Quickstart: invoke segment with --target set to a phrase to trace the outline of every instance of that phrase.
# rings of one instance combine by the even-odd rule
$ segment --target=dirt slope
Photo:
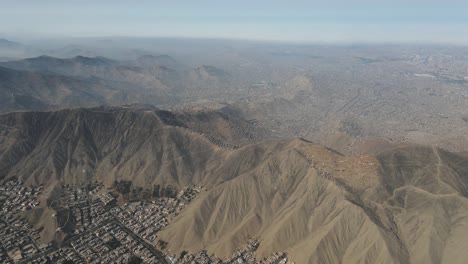
[[[278,251],[285,251],[298,263],[465,263],[468,253],[464,248],[468,234],[468,160],[466,156],[428,147],[409,145],[384,151],[375,156],[346,156],[322,146],[300,139],[271,139],[259,143],[249,142],[239,148],[225,148],[212,143],[206,136],[213,136],[227,140],[249,137],[248,122],[242,120],[226,119],[223,113],[201,111],[173,113],[143,106],[131,106],[116,108],[73,109],[50,112],[13,113],[0,116],[0,179],[19,178],[28,184],[44,184],[52,186],[62,183],[78,184],[96,179],[108,184],[121,179],[131,180],[137,186],[170,185],[178,188],[189,185],[203,186],[203,192],[159,234],[159,238],[168,242],[168,248],[175,253],[184,250],[195,252],[205,249],[220,257],[227,256],[253,236],[260,238],[259,257]],[[29,217],[41,222],[41,211]],[[194,130],[193,127],[205,127],[204,134]]]
[[[286,251],[299,263],[463,263],[468,255],[460,246],[466,243],[468,204],[466,197],[466,188],[468,161],[460,156],[435,149],[417,146],[409,146],[385,152],[377,157],[346,157],[322,147],[299,140],[282,142],[265,142],[259,146],[238,150],[238,157],[244,157],[255,151],[263,159],[256,159],[250,156],[251,163],[241,171],[227,162],[222,170],[236,172],[237,177],[228,176],[229,181],[224,181],[198,199],[161,233],[161,238],[168,241],[173,252],[183,249],[194,251],[205,249],[216,255],[227,256],[247,238],[253,236],[260,237],[261,241],[258,255],[262,257],[276,251]]]

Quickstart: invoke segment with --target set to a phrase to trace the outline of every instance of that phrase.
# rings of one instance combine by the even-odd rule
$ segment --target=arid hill
[[[143,88],[149,88],[163,90],[167,88],[156,75],[142,68],[134,66],[123,65],[116,61],[102,57],[91,57],[77,56],[73,58],[65,59],[58,58],[47,56],[41,56],[22,60],[5,62],[1,63],[2,66],[13,69],[27,71],[53,74],[66,76],[91,77],[97,77],[106,80],[125,83],[130,87],[130,84],[137,85]]]
[[[20,60],[4,62],[0,62],[0,113],[21,110],[33,110],[56,109],[74,107],[90,107],[104,105],[119,105],[137,103],[172,106],[178,104],[183,104],[196,102],[215,96],[230,96],[231,90],[235,90],[238,86],[231,84],[232,76],[228,73],[213,66],[203,65],[192,69],[179,63],[169,56],[144,55],[133,61],[117,61],[102,57],[91,57],[79,56],[65,59],[46,56],[42,56]]]
[[[468,234],[468,157],[429,147],[408,145],[385,151],[375,156],[346,156],[325,147],[300,139],[273,139],[260,142],[248,142],[236,149],[214,144],[206,136],[211,135],[228,139],[233,127],[247,127],[251,123],[238,119],[225,119],[222,113],[201,111],[174,113],[143,106],[129,106],[116,108],[73,109],[50,112],[28,112],[0,115],[0,179],[16,177],[31,185],[44,184],[52,187],[58,183],[77,184],[98,180],[110,185],[116,180],[131,180],[135,185],[143,187],[159,184],[179,188],[190,185],[203,186],[203,190],[197,198],[160,233],[158,240],[168,241],[168,249],[175,253],[183,251],[196,252],[204,249],[220,257],[227,256],[251,237],[259,237],[258,257],[278,251],[284,251],[297,263],[465,263],[468,253],[464,248]],[[202,133],[193,129],[195,124],[210,127]],[[43,221],[38,210],[36,215],[29,215],[39,224]],[[248,137],[248,132],[235,137]]]
[[[0,112],[6,112],[22,110],[40,110],[69,107],[76,107],[80,106],[85,107],[108,104],[144,102],[144,98],[135,93],[132,89],[128,88],[124,89],[117,84],[94,77],[85,78],[81,77],[61,76],[52,74],[14,70],[6,68],[0,67]]]
[[[461,245],[466,244],[468,205],[466,197],[468,160],[458,155],[427,147],[410,146],[385,152],[376,157],[346,157],[322,147],[299,140],[284,140],[264,143],[243,148],[230,156],[242,161],[247,155],[250,161],[239,171],[237,163],[227,162],[220,170],[226,177],[198,199],[161,233],[160,238],[169,242],[170,250],[188,249],[195,252],[206,248],[211,253],[223,256],[230,254],[247,237],[256,236],[261,238],[258,256],[265,256],[276,251],[286,251],[299,263],[463,263],[467,256]]]
[[[243,120],[229,117],[222,113],[208,110],[191,113],[174,113],[157,109],[150,106],[133,105],[126,107],[105,107],[86,109],[71,109],[48,112],[18,112],[0,116],[1,132],[0,145],[0,179],[18,177],[28,184],[54,184],[60,182],[77,184],[95,179],[111,182],[116,179],[133,180],[136,185],[169,184],[179,187],[194,183],[198,183],[196,179],[201,178],[215,161],[221,159],[228,149],[235,147],[233,142],[246,144],[258,138],[251,124]]]

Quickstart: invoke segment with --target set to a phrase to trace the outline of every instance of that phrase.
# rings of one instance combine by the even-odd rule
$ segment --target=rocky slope
[[[125,107],[105,107],[86,109],[70,109],[48,112],[17,112],[0,116],[1,129],[0,144],[0,178],[18,177],[29,184],[81,183],[95,178],[109,182],[118,179],[134,180],[135,184],[142,185],[157,183],[162,184],[171,184],[180,187],[199,181],[216,161],[223,158],[229,148],[223,148],[231,142],[253,142],[255,132],[247,121],[226,117],[224,113],[213,111],[198,111],[193,114],[180,112],[176,113],[160,110],[149,106],[133,105]],[[201,126],[204,130],[203,134],[197,131]]]
[[[253,236],[261,239],[257,254],[261,257],[276,251],[284,251],[298,263],[464,263],[468,256],[464,247],[468,233],[468,160],[466,156],[448,152],[436,148],[410,145],[384,151],[374,156],[345,156],[327,148],[301,139],[275,139],[248,143],[237,149],[220,147],[192,128],[194,123],[208,127],[218,137],[231,135],[229,127],[248,126],[248,122],[238,119],[226,120],[221,113],[174,113],[143,106],[133,107],[79,109],[45,112],[12,113],[0,116],[0,179],[5,180],[16,176],[28,184],[45,184],[51,186],[61,183],[78,184],[96,179],[109,185],[116,180],[125,179],[143,187],[154,184],[169,185],[179,188],[190,185],[204,186],[202,193],[159,234],[159,239],[166,241],[171,252],[208,250],[209,255],[226,256]],[[237,136],[249,138],[247,133]],[[219,125],[228,121],[231,125]]]
[[[467,174],[468,164],[465,157],[435,149],[417,146],[409,146],[382,153],[376,157],[346,157],[322,147],[298,140],[268,142],[238,150],[238,157],[244,157],[251,153],[259,153],[264,159],[248,158],[252,161],[247,170],[236,171],[237,176],[228,176],[198,199],[167,228],[161,234],[162,239],[167,240],[172,250],[187,249],[198,251],[204,248],[217,255],[227,255],[249,236],[257,236],[262,238],[258,252],[260,257],[279,250],[288,252],[291,257],[299,263],[463,263],[467,256],[460,246],[465,243],[464,237],[467,233],[468,200],[466,195],[468,179]],[[227,175],[237,167],[225,162],[221,175]]]

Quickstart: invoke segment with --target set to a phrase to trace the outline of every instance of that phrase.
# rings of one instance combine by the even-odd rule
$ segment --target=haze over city
[[[236,1],[135,1],[82,1],[78,4],[74,1],[13,1],[7,0],[2,2],[0,21],[0,32],[7,37],[101,37],[106,36],[161,37],[220,38],[287,41],[292,42],[329,42],[333,43],[366,42],[420,42],[463,44],[468,42],[468,3],[464,1],[405,1],[401,0],[391,1],[344,1],[340,0],[324,1],[248,1],[244,0]]]

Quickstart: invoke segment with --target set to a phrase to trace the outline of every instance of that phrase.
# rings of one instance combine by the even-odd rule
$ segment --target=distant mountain
[[[43,56],[16,61],[2,62],[0,66],[18,70],[53,73],[63,75],[87,77],[94,76],[104,79],[136,85],[145,88],[160,90],[165,90],[172,89],[171,93],[186,89],[193,87],[209,87],[218,86],[227,80],[225,79],[230,75],[222,70],[212,66],[203,65],[187,72],[185,68],[177,63],[174,59],[166,55],[156,56],[148,55],[140,57],[137,61],[123,64],[124,63],[101,57],[90,57],[78,56],[68,59],[64,59],[47,56]]]
[[[63,75],[82,76],[97,76],[104,79],[119,81],[142,83],[148,86],[159,84],[165,81],[163,76],[156,75],[161,72],[176,72],[180,74],[179,78],[183,78],[183,75],[187,75],[185,68],[169,56],[165,55],[157,56],[147,55],[139,57],[135,62],[125,63],[116,61],[102,57],[90,57],[78,56],[68,59],[64,59],[47,56],[43,56],[16,61],[2,62],[0,66],[14,69],[41,72],[51,72]],[[209,65],[202,65],[191,70],[186,78],[190,77],[190,81],[206,82],[207,81],[222,81],[229,77],[229,74],[223,70]]]
[[[89,75],[88,71],[89,71],[94,67],[104,67],[113,65],[117,64],[115,62],[109,59],[101,57],[93,57],[95,58],[81,56],[77,56],[73,58],[69,59],[63,59],[44,55],[38,57],[21,60],[5,62],[1,64],[4,67],[20,70],[34,71],[41,72],[51,72],[68,75]]]
[[[163,102],[169,104],[183,100],[189,96],[196,100],[227,93],[232,89],[237,89],[237,86],[231,84],[232,79],[229,73],[216,67],[205,65],[192,69],[179,64],[172,58],[166,55],[157,56],[147,55],[134,62],[121,62],[102,57],[93,57],[77,56],[73,58],[64,59],[47,56],[43,56],[14,61],[0,62],[0,67],[49,75],[67,76],[71,78],[99,79],[102,83],[106,82],[108,86],[115,86],[116,89],[134,93],[134,97],[143,98],[144,100],[134,101],[155,104]],[[120,103],[130,103],[125,100]],[[92,106],[89,104],[81,106]],[[57,105],[61,104],[58,100]]]
[[[14,42],[6,39],[0,38],[0,48],[18,48],[22,47],[22,44],[18,43],[19,42]]]
[[[180,65],[175,59],[168,55],[143,55],[139,57],[138,57],[136,61],[138,66],[144,67],[148,67],[157,66],[155,65],[170,67],[174,68],[176,67],[180,67]]]
[[[50,56],[58,57],[63,58],[69,58],[78,56],[95,57],[97,56],[95,51],[92,50],[92,48],[86,46],[78,45],[68,45],[63,47],[55,49],[51,49],[41,50],[37,51],[37,53],[42,54],[46,54]]]
[[[213,66],[207,65],[201,65],[191,71],[191,72],[196,78],[205,79],[221,79],[229,77],[229,74],[223,70]]]
[[[18,70],[67,76],[86,78],[92,78],[96,77],[107,81],[118,82],[120,87],[127,87],[132,90],[140,89],[139,94],[150,94],[155,93],[159,96],[163,96],[164,92],[168,87],[152,72],[138,67],[122,65],[118,62],[104,57],[90,57],[78,56],[68,59],[64,59],[47,56],[41,56],[39,57],[26,59],[22,60],[0,63],[0,66]],[[144,89],[150,89],[150,91],[144,91]]]
[[[47,56],[41,56],[17,61],[0,62],[0,90],[4,95],[1,100],[5,103],[0,107],[0,112],[19,110],[28,110],[49,109],[69,107],[89,107],[104,104],[118,105],[132,103],[146,103],[155,105],[163,103],[167,105],[175,104],[180,102],[189,96],[195,100],[222,93],[229,92],[231,86],[229,74],[221,69],[206,65],[193,69],[188,69],[175,63],[171,63],[175,68],[155,63],[161,59],[167,62],[175,62],[169,56],[146,57],[149,61],[145,68],[125,65],[120,62],[102,57],[92,57],[78,56],[68,59],[64,59]]]
[[[21,110],[41,110],[66,107],[93,106],[104,104],[119,104],[133,102],[139,102],[138,94],[132,93],[130,89],[119,89],[118,85],[112,85],[108,82],[98,78],[84,78],[61,76],[43,73],[21,71],[0,67],[0,112],[5,112]]]

